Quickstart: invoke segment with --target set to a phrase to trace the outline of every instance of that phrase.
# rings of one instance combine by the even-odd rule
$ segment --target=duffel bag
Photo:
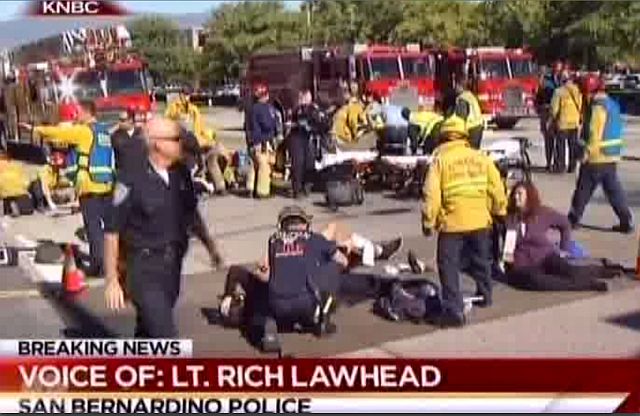
[[[340,206],[344,206],[361,205],[364,201],[364,190],[359,181],[355,177],[347,180],[331,180],[326,183],[326,202],[329,208],[335,211]]]

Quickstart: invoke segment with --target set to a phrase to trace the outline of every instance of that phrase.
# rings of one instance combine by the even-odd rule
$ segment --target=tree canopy
[[[158,18],[145,18],[136,22],[132,28],[134,43],[149,59],[154,70],[162,74],[188,78],[203,72],[204,77],[218,80],[239,77],[249,55],[259,51],[280,50],[303,45],[336,45],[354,42],[369,42],[403,44],[420,42],[425,45],[454,46],[488,46],[531,47],[540,62],[547,63],[555,59],[566,59],[578,66],[597,67],[620,61],[638,64],[634,52],[640,44],[640,2],[629,0],[612,1],[518,0],[495,0],[473,1],[305,0],[298,10],[293,10],[280,1],[247,1],[223,4],[213,11],[206,25],[208,36],[202,57],[202,65],[176,42],[177,28],[168,21]]]

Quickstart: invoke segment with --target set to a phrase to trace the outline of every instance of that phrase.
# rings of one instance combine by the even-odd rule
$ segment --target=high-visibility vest
[[[114,180],[114,169],[115,159],[109,131],[110,126],[106,123],[96,123],[92,126],[93,138],[90,153],[88,154],[79,152],[74,148],[69,151],[67,157],[67,167],[64,171],[65,176],[70,180],[75,182],[79,171],[83,170],[87,172],[90,180],[95,183],[100,184],[111,184]]]
[[[469,91],[465,90],[459,95],[458,99],[464,100],[468,103],[470,112],[466,120],[467,125],[467,129],[473,128],[478,126],[482,126],[484,122],[482,115],[482,111],[478,101],[474,94]]]
[[[608,97],[597,99],[592,103],[591,112],[597,106],[603,107],[606,112],[606,120],[601,141],[599,145],[599,151],[602,156],[613,158],[617,158],[621,156],[624,143],[622,136],[622,121],[620,107],[613,99]],[[590,123],[585,125],[587,144],[591,140]]]
[[[410,123],[420,126],[420,137],[423,138],[428,136],[433,130],[437,123],[443,120],[442,116],[434,112],[428,111],[417,111],[411,113],[410,118]]]

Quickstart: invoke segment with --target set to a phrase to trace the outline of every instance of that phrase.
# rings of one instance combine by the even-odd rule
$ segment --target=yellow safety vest
[[[410,118],[410,123],[420,126],[420,137],[426,137],[430,134],[437,123],[443,120],[442,116],[434,112],[430,111],[417,111],[411,113]]]

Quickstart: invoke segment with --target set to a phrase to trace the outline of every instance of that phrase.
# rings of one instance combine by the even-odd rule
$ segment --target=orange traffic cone
[[[65,293],[76,293],[80,292],[86,288],[85,275],[81,270],[77,268],[75,258],[71,244],[67,244],[65,251],[65,259],[63,268],[62,285]]]

